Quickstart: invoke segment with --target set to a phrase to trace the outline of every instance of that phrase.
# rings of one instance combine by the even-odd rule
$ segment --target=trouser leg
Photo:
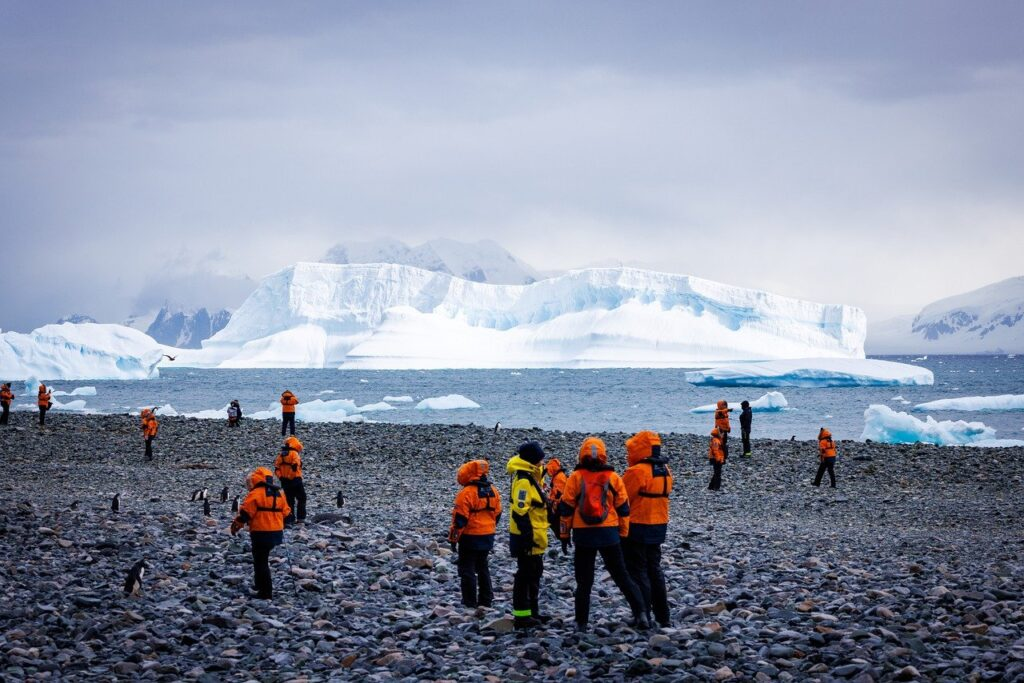
[[[461,592],[462,604],[469,607],[476,607],[478,603],[477,595],[478,579],[476,556],[475,552],[464,543],[460,542],[458,548],[458,556],[457,565]]]
[[[725,459],[727,460],[729,452],[728,447],[728,436],[729,436],[727,432],[723,432],[721,437],[722,449]]]
[[[644,611],[651,611],[651,587],[647,571],[646,544],[626,538],[622,542],[622,551],[626,567],[630,577],[639,589],[644,605]]]
[[[835,458],[830,458],[825,461],[830,480],[830,484],[832,488],[836,488],[836,479],[834,467]]]
[[[647,562],[646,573],[650,587],[650,606],[658,623],[664,626],[670,625],[671,616],[668,604],[666,583],[661,564],[661,544],[647,544],[645,556]]]
[[[299,521],[305,520],[307,512],[306,507],[307,498],[302,478],[295,478],[292,483],[295,506],[293,513]]]
[[[628,574],[623,557],[621,546],[617,544],[613,546],[601,547],[600,551],[605,567],[627,601],[634,616],[644,615],[644,604],[639,590]]]
[[[291,435],[295,435],[295,413],[287,413],[285,421]],[[285,425],[283,425],[282,430],[282,436],[284,436],[284,429]]]
[[[819,486],[821,482],[823,476],[827,468],[826,462],[823,459],[819,464],[819,465],[813,484],[815,486]]]
[[[46,408],[40,406],[39,411],[39,425],[45,425],[45,420]]]
[[[715,491],[720,490],[721,483],[722,463],[712,462],[713,471],[713,475],[708,488]]]
[[[152,447],[153,438],[154,437],[150,436],[145,438],[145,457],[147,460],[151,460],[153,456]]]
[[[254,582],[258,597],[268,599],[272,598],[272,582],[269,564],[269,556],[273,546],[269,543],[254,540],[252,544],[252,552],[254,568]]]
[[[286,524],[290,524],[295,521],[297,512],[295,507],[297,507],[295,489],[292,480],[286,479],[281,479],[281,488],[284,494],[289,507],[291,511],[288,516],[284,520]]]
[[[9,405],[0,406],[0,425],[8,425],[9,415],[10,409]]]
[[[493,589],[488,560],[490,550],[476,550],[474,561],[478,585],[478,598],[477,603],[479,606],[490,607],[493,601]]]
[[[590,598],[594,580],[595,561],[597,552],[596,548],[581,547],[577,545],[574,554],[574,573],[577,586],[575,596],[575,620],[578,626],[585,627],[589,620]]]
[[[537,617],[539,614],[539,595],[541,579],[543,574],[543,555],[535,555],[531,556],[531,564],[530,581],[528,587],[528,595],[532,616]]]
[[[526,553],[522,553],[517,556],[517,570],[514,575],[513,590],[513,617],[523,618],[532,616],[532,609],[530,601],[530,588],[533,581],[533,557]]]
[[[750,436],[749,430],[742,430],[741,434],[743,445],[743,454],[746,455],[751,453]]]

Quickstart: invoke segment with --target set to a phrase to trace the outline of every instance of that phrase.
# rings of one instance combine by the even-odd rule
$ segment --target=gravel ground
[[[162,418],[154,463],[143,463],[137,417],[51,415],[44,431],[16,412],[14,427],[0,429],[0,460],[7,474],[0,524],[0,582],[7,600],[0,612],[0,670],[5,678],[210,680],[498,680],[630,678],[653,680],[1024,680],[1024,596],[1020,515],[1024,449],[966,449],[839,442],[838,491],[809,486],[817,463],[816,443],[756,440],[753,459],[729,458],[720,494],[707,492],[706,438],[671,434],[665,442],[677,482],[664,558],[675,625],[642,633],[625,627],[629,610],[606,574],[597,578],[590,631],[578,636],[572,627],[572,562],[551,549],[544,575],[541,607],[557,619],[526,636],[509,633],[512,569],[503,526],[490,561],[497,591],[494,609],[461,608],[454,563],[445,541],[457,465],[469,458],[491,458],[499,491],[508,494],[504,462],[527,437],[541,441],[550,454],[572,463],[583,434],[461,426],[300,425],[310,516],[273,554],[274,602],[252,600],[247,534],[232,538],[226,530],[233,514],[217,497],[222,487],[241,495],[244,475],[257,465],[270,465],[278,448],[278,423],[247,420],[235,431],[220,422]],[[150,566],[140,596],[126,596],[121,590],[129,566],[144,557]],[[624,467],[624,434],[603,434],[617,469]],[[210,519],[188,494],[204,486],[214,499]],[[121,493],[120,513],[109,510],[113,494]],[[334,506],[338,489],[345,492],[345,508]]]

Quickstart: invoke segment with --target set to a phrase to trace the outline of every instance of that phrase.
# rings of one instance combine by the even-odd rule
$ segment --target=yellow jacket
[[[543,468],[539,465],[533,465],[516,454],[507,464],[507,471],[512,477],[510,489],[510,549],[513,556],[522,554],[542,555],[547,548],[549,523],[547,513],[547,502],[540,484],[543,478]]]

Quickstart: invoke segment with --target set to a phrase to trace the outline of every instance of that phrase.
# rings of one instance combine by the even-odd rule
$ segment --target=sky
[[[336,242],[392,237],[414,244],[433,238],[492,239],[538,269],[552,271],[617,260],[818,301],[861,306],[872,322],[915,311],[934,300],[1020,274],[1024,231],[1024,3],[1014,2],[418,2],[75,3],[0,0],[0,262],[5,286],[0,301],[0,328],[26,331],[74,311],[112,322],[169,300],[192,305],[237,306],[262,276],[300,260],[317,260]]]

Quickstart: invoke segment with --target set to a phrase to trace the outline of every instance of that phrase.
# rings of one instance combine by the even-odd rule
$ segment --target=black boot
[[[515,630],[527,630],[539,626],[540,622],[535,619],[531,616],[527,617],[514,617],[514,621],[513,626]]]

